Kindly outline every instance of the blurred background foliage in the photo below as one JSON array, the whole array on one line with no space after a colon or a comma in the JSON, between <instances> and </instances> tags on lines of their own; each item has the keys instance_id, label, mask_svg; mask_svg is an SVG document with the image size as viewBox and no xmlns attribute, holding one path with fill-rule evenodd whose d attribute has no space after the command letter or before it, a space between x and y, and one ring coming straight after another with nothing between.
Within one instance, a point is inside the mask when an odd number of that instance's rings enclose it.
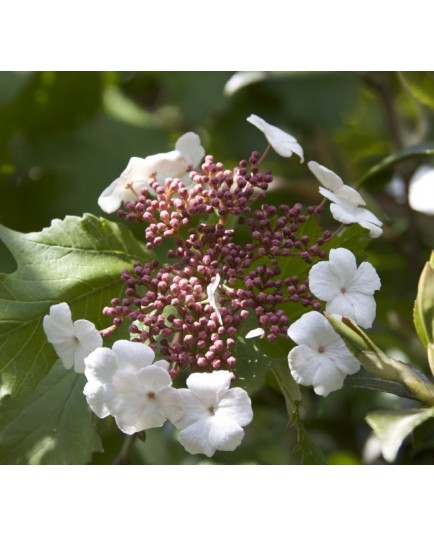
<instances>
[{"instance_id":1,"label":"blurred background foliage","mask_svg":"<svg viewBox=\"0 0 434 536\"><path fill-rule=\"evenodd\" d=\"M434 74L430 73L360 72L265 72L240 74L227 86L233 72L1 72L0 77L0 223L21 232L38 231L56 218L89 212L102 216L96 200L103 189L124 170L129 158L171 150L178 136L191 129L200 135L207 152L231 167L253 151L266 148L262 134L245 121L252 112L292 133L304 148L306 161L315 160L334 170L349 184L360 185L369 206L385 223L384 235L369 245L365 257L374 264L383 282L377 297L378 316L370 337L387 352L428 372L425 353L415 334L412 321L412 311L419 274L434 245L433 215L413 210L407 196L412 175L421 164L432 165L433 139ZM284 402L271 380L253 398L255 416L241 447L232 453L218 453L211 462L201 456L189 456L173 438L171 427L147 432L147 442L135 444L132 462L158 464L188 463L249 463L271 464L298 463L295 428L288 423ZM301 415L317 445L323 450L329 464L383 463L378 447L363 416L374 409L407 407L396 397L347 387L323 399L305 388ZM288 160L271 153L266 162L277 178L267 201L315 203L319 199L317 182L295 156ZM105 453L95 455L93 463L111 463L120 452L122 438L108 418L101 424ZM397 463L434 463L431 449L410 449L408 442L402 447ZM13 272L14 262L4 246L0 244L0 272ZM367 175L371 168L390 156L407 150L401 162L382 165L374 174ZM323 219L335 228L327 213Z\"/></svg>"}]
</instances>

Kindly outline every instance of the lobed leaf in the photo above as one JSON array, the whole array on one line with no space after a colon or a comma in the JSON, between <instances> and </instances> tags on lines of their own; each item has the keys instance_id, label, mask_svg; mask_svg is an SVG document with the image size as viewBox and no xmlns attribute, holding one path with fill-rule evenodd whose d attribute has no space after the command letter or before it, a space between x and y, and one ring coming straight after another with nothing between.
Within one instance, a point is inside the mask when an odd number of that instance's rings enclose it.
<instances>
[{"instance_id":1,"label":"lobed leaf","mask_svg":"<svg viewBox=\"0 0 434 536\"><path fill-rule=\"evenodd\" d=\"M92 416L83 393L85 377L67 369L58 361L34 391L14 399L4 399L0 404L0 464L83 464L89 462L93 452L102 450L101 440L95 430Z\"/></svg>"},{"instance_id":2,"label":"lobed leaf","mask_svg":"<svg viewBox=\"0 0 434 536\"><path fill-rule=\"evenodd\" d=\"M149 258L150 254L125 226L87 214L82 217L69 216L62 220L53 220L52 225L38 232L24 234L0 226L0 236L16 260L18 267L14 273L0 275L0 397L7 395L19 395L32 390L47 373L56 359L52 346L47 341L42 326L42 320L52 304L65 301L69 303L74 318L85 318L93 322L100 328L107 324L102 315L102 308L109 303L111 298L119 296L123 285L120 279L121 271L132 266L132 262Z\"/></svg>"}]
</instances>

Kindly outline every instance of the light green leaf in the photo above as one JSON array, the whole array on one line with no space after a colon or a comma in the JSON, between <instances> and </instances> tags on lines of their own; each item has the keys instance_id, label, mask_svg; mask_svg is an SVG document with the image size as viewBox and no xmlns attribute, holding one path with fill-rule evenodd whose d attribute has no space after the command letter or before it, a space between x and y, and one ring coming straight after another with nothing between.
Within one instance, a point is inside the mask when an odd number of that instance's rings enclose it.
<instances>
[{"instance_id":1,"label":"light green leaf","mask_svg":"<svg viewBox=\"0 0 434 536\"><path fill-rule=\"evenodd\" d=\"M93 418L83 393L85 377L64 368L59 360L34 391L16 399L4 399L0 404L0 464L84 464L90 461L93 452L102 450L101 441L94 428Z\"/></svg>"},{"instance_id":2,"label":"light green leaf","mask_svg":"<svg viewBox=\"0 0 434 536\"><path fill-rule=\"evenodd\" d=\"M413 317L416 331L423 345L427 348L429 343L434 343L434 333L433 329L434 323L434 261L426 263L419 279L417 295L414 306ZM431 371L434 371L434 364L430 363Z\"/></svg>"},{"instance_id":3,"label":"light green leaf","mask_svg":"<svg viewBox=\"0 0 434 536\"><path fill-rule=\"evenodd\" d=\"M341 336L348 348L360 362L363 367L366 371L380 379L393 382L397 382L403 386L410 394L418 400L430 406L434 406L434 384L430 383L424 376L420 374L404 363L389 356L376 346L375 344L359 326L355 322L348 318L344 317L340 319L332 315L325 313L325 315L336 332Z\"/></svg>"},{"instance_id":4,"label":"light green leaf","mask_svg":"<svg viewBox=\"0 0 434 536\"><path fill-rule=\"evenodd\" d=\"M386 461L391 463L395 460L401 445L404 440L415 428L434 416L434 408L426 408L422 409L418 409L391 411L375 411L366 415L366 420L380 440L383 455Z\"/></svg>"},{"instance_id":5,"label":"light green leaf","mask_svg":"<svg viewBox=\"0 0 434 536\"><path fill-rule=\"evenodd\" d=\"M431 72L415 71L409 72L400 72L400 79L411 93L418 101L434 110L434 73Z\"/></svg>"},{"instance_id":6,"label":"light green leaf","mask_svg":"<svg viewBox=\"0 0 434 536\"><path fill-rule=\"evenodd\" d=\"M65 301L70 304L74 319L85 318L95 323L99 329L107 326L110 322L101 315L102 308L110 303L110 299L119 296L123 284L120 279L121 272L132 265L133 261L145 260L150 254L142 244L138 242L126 227L87 214L83 218L73 217L53 221L51 226L39 232L22 234L0 226L0 236L16 260L18 267L12 274L0 274L0 369L1 379L0 396L22 394L34 388L51 367L57 356L47 341L42 328L42 320L52 304Z\"/></svg>"}]
</instances>

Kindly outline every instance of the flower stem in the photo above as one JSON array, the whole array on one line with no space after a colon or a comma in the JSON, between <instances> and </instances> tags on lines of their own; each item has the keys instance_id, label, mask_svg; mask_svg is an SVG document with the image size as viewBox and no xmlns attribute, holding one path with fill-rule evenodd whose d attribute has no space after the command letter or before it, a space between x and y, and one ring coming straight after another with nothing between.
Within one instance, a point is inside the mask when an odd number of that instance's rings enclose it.
<instances>
[{"instance_id":1,"label":"flower stem","mask_svg":"<svg viewBox=\"0 0 434 536\"><path fill-rule=\"evenodd\" d=\"M112 462L113 465L129 465L130 461L132 450L137 437L136 433L132 435L127 435L125 438L119 454Z\"/></svg>"},{"instance_id":2,"label":"flower stem","mask_svg":"<svg viewBox=\"0 0 434 536\"><path fill-rule=\"evenodd\" d=\"M259 166L260 166L265 159L269 152L271 148L271 146L269 143L258 161L256 165Z\"/></svg>"},{"instance_id":3,"label":"flower stem","mask_svg":"<svg viewBox=\"0 0 434 536\"><path fill-rule=\"evenodd\" d=\"M302 398L301 392L297 384L291 375L287 363L282 362L272 368L272 371L284 398L289 418L297 433L297 444L292 453L296 455L300 458L302 463L309 464L322 464L326 463L324 455L319 447L312 441L302 423L299 416L299 408Z\"/></svg>"}]
</instances>

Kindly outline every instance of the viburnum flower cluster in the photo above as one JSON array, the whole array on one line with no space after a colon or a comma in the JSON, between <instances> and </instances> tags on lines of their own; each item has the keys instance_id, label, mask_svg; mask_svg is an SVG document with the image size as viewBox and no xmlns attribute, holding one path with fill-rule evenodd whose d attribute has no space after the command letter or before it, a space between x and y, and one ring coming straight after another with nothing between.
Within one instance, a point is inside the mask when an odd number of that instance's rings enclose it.
<instances>
[{"instance_id":1,"label":"viburnum flower cluster","mask_svg":"<svg viewBox=\"0 0 434 536\"><path fill-rule=\"evenodd\" d=\"M242 441L245 428L253 418L250 398L245 390L230 383L237 380L237 363L247 357L237 352L237 339L262 338L272 344L279 337L289 337L298 344L289 352L288 363L295 381L305 385L313 385L316 393L324 396L341 387L345 376L358 371L359 365L320 311L350 317L363 327L371 327L375 316L374 292L380 288L380 281L373 267L364 261L358 268L354 255L344 248L330 249L329 244L339 231L325 230L307 232L309 222L320 217L325 202L305 207L301 203L273 205L264 202L265 193L273 179L272 171L261 168L266 153L253 152L232 170L205 153L198 135L190 132L180 137L173 151L142 158L132 157L124 172L101 194L98 203L106 213L116 212L123 221L143 223L146 246L152 250L164 246L168 261L137 262L120 276L124 284L123 296L114 297L103 311L113 324L100 332L108 337L121 325L128 325L129 340L116 340L111 348L103 347L101 336L93 324L82 319L73 323L68 304L54 304L43 321L47 337L66 366L85 373L87 380L84 393L91 409L100 419L111 415L124 433L131 434L162 425L168 420L179 430L178 439L189 453L212 456L216 450L234 450ZM320 193L332 201L331 214L341 223L357 223L369 230L372 237L381 235L381 222L365 208L362 197L332 172L313 161L307 165L321 183ZM252 114L247 120L261 130L275 151L286 158L296 153L303 163L304 152L294 137ZM184 376L187 371L186 388L176 386ZM299 312L297 321L289 322L295 307Z\"/></svg>"}]
</instances>

